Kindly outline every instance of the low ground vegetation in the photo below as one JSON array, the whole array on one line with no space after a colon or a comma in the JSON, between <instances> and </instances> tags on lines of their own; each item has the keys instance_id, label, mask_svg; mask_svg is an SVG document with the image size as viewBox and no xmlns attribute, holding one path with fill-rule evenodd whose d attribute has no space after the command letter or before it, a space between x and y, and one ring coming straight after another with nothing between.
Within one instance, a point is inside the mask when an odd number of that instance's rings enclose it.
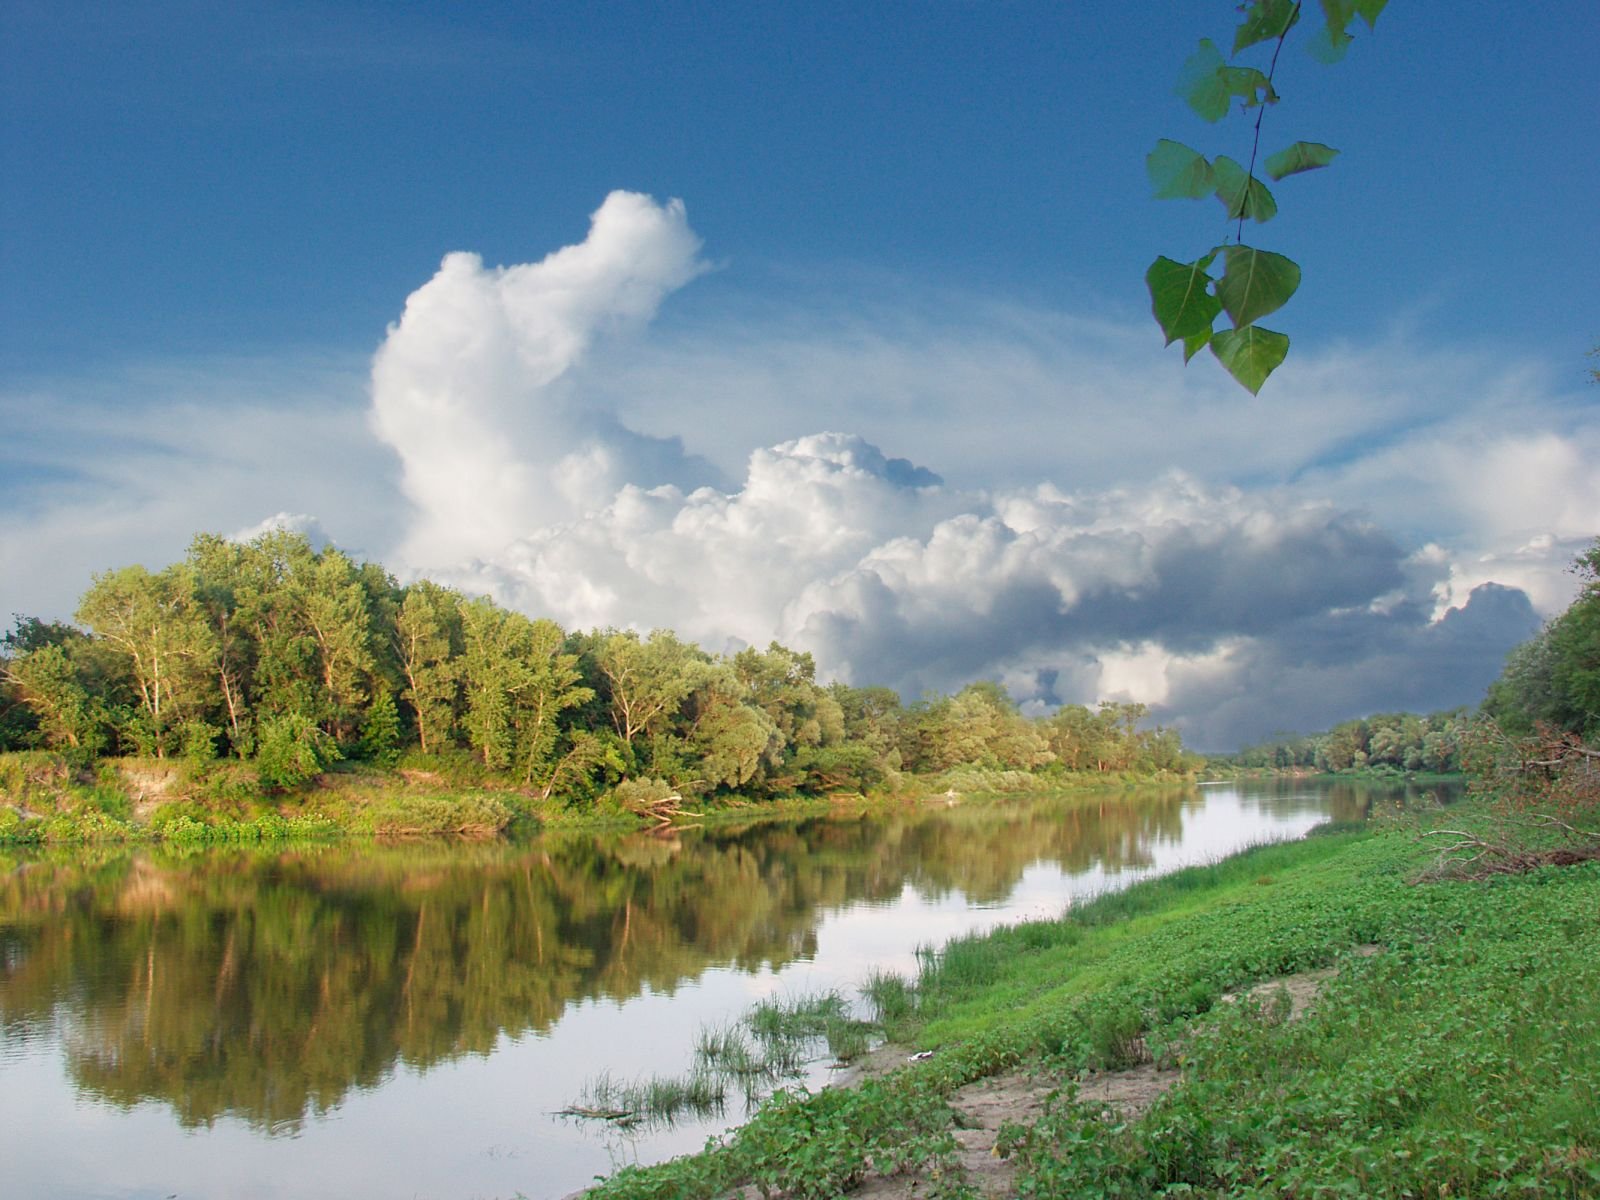
<instances>
[{"instance_id":1,"label":"low ground vegetation","mask_svg":"<svg viewBox=\"0 0 1600 1200\"><path fill-rule=\"evenodd\" d=\"M591 1193L606 1200L751 1194L804 1198L849 1195L979 1196L984 1182L961 1169L958 1091L983 1080L1025 1074L1043 1083L1049 1100L1026 1121L1000 1130L995 1147L1010 1160L1009 1192L1021 1196L1600 1196L1600 862L1534 866L1517 873L1437 873L1434 831L1445 827L1497 838L1509 806L1503 795L1365 830L1333 830L1292 845L1267 847L1096 899L1056 921L1026 923L923 952L918 978L868 980L885 1034L930 1055L856 1088L780 1092L746 1125L687 1160L620 1172ZM1141 1112L1106 1104L1107 1080L1135 1070L1166 1075ZM1321 970L1314 1001L1297 1007L1261 981Z\"/></svg>"}]
</instances>

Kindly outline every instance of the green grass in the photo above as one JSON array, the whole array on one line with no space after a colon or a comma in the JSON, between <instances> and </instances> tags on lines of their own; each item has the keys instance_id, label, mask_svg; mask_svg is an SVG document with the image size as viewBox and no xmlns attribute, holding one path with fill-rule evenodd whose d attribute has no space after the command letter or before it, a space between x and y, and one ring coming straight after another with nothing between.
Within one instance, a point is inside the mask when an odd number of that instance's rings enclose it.
<instances>
[{"instance_id":1,"label":"green grass","mask_svg":"<svg viewBox=\"0 0 1600 1200\"><path fill-rule=\"evenodd\" d=\"M0 844L74 844L108 842L166 842L185 845L317 840L349 835L383 837L498 834L525 812L524 798L438 777L408 782L396 775L350 764L296 791L266 793L249 765L227 760L198 765L178 760L132 759L105 760L92 767L75 767L55 753L32 751L0 754ZM472 777L455 763L457 777Z\"/></svg>"},{"instance_id":2,"label":"green grass","mask_svg":"<svg viewBox=\"0 0 1600 1200\"><path fill-rule=\"evenodd\" d=\"M916 1009L916 993L912 983L900 974L873 968L859 989L877 1024L886 1029L892 1038L900 1036L900 1031L914 1018Z\"/></svg>"},{"instance_id":3,"label":"green grass","mask_svg":"<svg viewBox=\"0 0 1600 1200\"><path fill-rule=\"evenodd\" d=\"M604 1074L588 1083L579 1098L562 1111L572 1117L653 1126L669 1125L686 1113L696 1117L721 1112L729 1089L736 1086L751 1109L780 1083L798 1077L823 1045L838 1062L849 1062L867 1051L871 1038L879 1032L874 1024L851 1017L844 997L830 991L762 1001L734 1025L701 1028L696 1040L693 1065L687 1075L621 1083Z\"/></svg>"},{"instance_id":4,"label":"green grass","mask_svg":"<svg viewBox=\"0 0 1600 1200\"><path fill-rule=\"evenodd\" d=\"M563 1111L563 1115L608 1121L627 1126L656 1127L666 1125L686 1114L700 1118L720 1114L725 1107L727 1086L725 1078L699 1072L683 1077L652 1076L641 1080L622 1082L605 1074L591 1081L578 1101Z\"/></svg>"},{"instance_id":5,"label":"green grass","mask_svg":"<svg viewBox=\"0 0 1600 1200\"><path fill-rule=\"evenodd\" d=\"M1298 843L1265 847L1098 898L1057 921L1030 922L924 952L915 987L869 979L864 990L890 995L930 1058L857 1090L778 1095L748 1124L695 1156L657 1167L622 1171L595 1193L610 1200L712 1197L743 1181L800 1196L830 1196L871 1170L939 1166L939 1183L953 1196L946 1095L974 1078L1018 1068L1054 1071L1067 1085L1037 1127L1009 1131L1021 1196L1596 1196L1600 1187L1600 864L1548 869L1489 881L1417 882L1434 853L1416 838L1423 817L1374 832L1331 831ZM1071 1081L1081 1071L1117 1068L1151 1053L1182 1066L1181 1081L1138 1121L1113 1120L1074 1099ZM1340 968L1306 1016L1290 1023L1273 1004L1218 1004L1219 997L1273 977L1324 966ZM1451 811L1452 826L1488 819L1468 806Z\"/></svg>"}]
</instances>

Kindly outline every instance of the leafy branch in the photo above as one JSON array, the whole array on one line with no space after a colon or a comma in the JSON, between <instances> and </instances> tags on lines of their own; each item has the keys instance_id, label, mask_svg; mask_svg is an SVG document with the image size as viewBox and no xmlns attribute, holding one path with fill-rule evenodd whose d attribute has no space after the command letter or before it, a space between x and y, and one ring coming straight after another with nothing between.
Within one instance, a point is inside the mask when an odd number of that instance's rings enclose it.
<instances>
[{"instance_id":1,"label":"leafy branch","mask_svg":"<svg viewBox=\"0 0 1600 1200\"><path fill-rule=\"evenodd\" d=\"M1205 345L1239 383L1255 394L1288 354L1289 336L1254 324L1284 305L1300 285L1301 268L1288 257L1244 245L1244 221L1266 222L1278 213L1276 198L1256 172L1265 112L1280 99L1274 83L1281 50L1303 14L1300 0L1257 0L1240 6L1241 17L1227 59L1208 37L1183 65L1176 91L1197 114L1212 124L1224 119L1237 101L1242 111L1256 110L1252 146L1247 167L1222 154L1211 160L1182 143L1161 138L1145 162L1157 198L1216 198L1223 204L1228 222L1237 222L1232 243L1216 246L1190 263L1159 256L1145 274L1154 316L1169 344L1182 340L1186 364ZM1359 16L1371 29L1388 0L1320 0L1325 22L1309 39L1312 55L1325 62L1338 61L1353 38L1348 29ZM1265 158L1261 166L1273 182L1329 165L1339 151L1318 142L1297 141ZM1242 51L1269 43L1272 49L1265 70L1235 63ZM1231 322L1228 328L1215 329L1216 318L1225 312ZM1223 275L1214 278L1209 271L1220 255Z\"/></svg>"}]
</instances>

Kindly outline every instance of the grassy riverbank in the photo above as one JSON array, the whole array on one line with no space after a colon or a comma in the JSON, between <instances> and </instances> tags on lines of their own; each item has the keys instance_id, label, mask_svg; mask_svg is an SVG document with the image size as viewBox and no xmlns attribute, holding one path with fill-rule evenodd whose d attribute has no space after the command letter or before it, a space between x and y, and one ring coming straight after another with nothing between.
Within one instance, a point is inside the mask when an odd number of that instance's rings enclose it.
<instances>
[{"instance_id":1,"label":"grassy riverbank","mask_svg":"<svg viewBox=\"0 0 1600 1200\"><path fill-rule=\"evenodd\" d=\"M1100 898L1059 921L1035 922L952 943L929 959L890 1033L931 1056L854 1088L778 1097L742 1128L699 1155L649 1169L625 1169L592 1193L607 1200L716 1197L753 1182L763 1194L833 1198L882 1173L873 1196L979 1196L963 1169L953 1099L976 1081L1027 1074L1060 1091L1046 1106L999 1133L998 1148L1013 1164L1006 1195L1600 1196L1600 865L1591 863L1486 879L1434 879L1425 819L1371 830L1332 830L1293 844L1263 848ZM1271 988L1249 999L1256 984L1328 967L1303 1015ZM1160 1082L1149 1108L1136 1112L1105 1101L1118 1078L1140 1072ZM1468 806L1450 811L1452 828L1491 820Z\"/></svg>"},{"instance_id":2,"label":"grassy riverbank","mask_svg":"<svg viewBox=\"0 0 1600 1200\"><path fill-rule=\"evenodd\" d=\"M514 826L578 829L639 829L665 822L658 811L612 794L583 804L542 797L465 756L407 756L392 768L343 763L296 788L267 790L248 763L215 761L196 766L181 759L117 758L79 766L53 751L0 753L0 844L169 841L183 843L225 843L317 839L351 836L494 836ZM868 795L720 797L673 806L673 822L724 823L826 812L845 804L877 805L1012 792L1180 784L1187 778L1166 773L1057 773L1045 778L1021 772L964 767L932 776L900 775L893 786Z\"/></svg>"}]
</instances>

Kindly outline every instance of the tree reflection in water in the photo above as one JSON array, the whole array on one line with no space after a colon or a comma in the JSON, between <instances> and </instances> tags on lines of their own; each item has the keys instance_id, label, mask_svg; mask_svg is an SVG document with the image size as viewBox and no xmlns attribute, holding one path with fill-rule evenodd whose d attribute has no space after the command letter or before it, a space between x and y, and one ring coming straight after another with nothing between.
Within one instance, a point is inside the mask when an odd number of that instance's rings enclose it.
<instances>
[{"instance_id":1,"label":"tree reflection in water","mask_svg":"<svg viewBox=\"0 0 1600 1200\"><path fill-rule=\"evenodd\" d=\"M958 890L977 903L1003 900L1033 863L1053 863L1066 873L1144 867L1154 843L1179 837L1184 809L1201 803L1193 790L1174 789L842 815L785 823L687 830L670 837L550 835L519 843L437 842L179 854L93 851L0 860L0 1029L9 1038L42 1028L61 1028L71 1076L82 1091L122 1107L159 1099L189 1128L232 1114L267 1132L291 1132L356 1089L375 1086L399 1065L420 1069L460 1055L489 1053L499 1038L544 1033L574 1001L670 991L714 966L776 967L812 953L820 916L852 902L896 899L908 886L930 899ZM1362 816L1364 793L1335 797L1335 816Z\"/></svg>"}]
</instances>

